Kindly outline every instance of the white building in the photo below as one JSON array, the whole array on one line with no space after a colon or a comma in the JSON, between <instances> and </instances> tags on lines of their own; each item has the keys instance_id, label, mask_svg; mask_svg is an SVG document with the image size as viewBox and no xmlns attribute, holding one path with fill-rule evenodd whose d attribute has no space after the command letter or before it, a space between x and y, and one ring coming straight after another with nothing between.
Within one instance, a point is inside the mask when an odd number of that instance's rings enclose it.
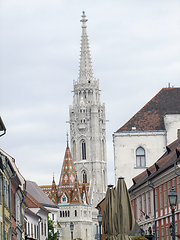
<instances>
[{"instance_id":1,"label":"white building","mask_svg":"<svg viewBox=\"0 0 180 240\"><path fill-rule=\"evenodd\" d=\"M92 65L91 63L90 50L87 33L86 18L85 12L83 10L82 19L82 32L81 43L80 66L78 79L73 84L74 86L73 93L74 91L73 102L69 109L70 120L69 121L70 124L71 150L77 175L80 183L90 183L89 192L89 200L93 207L93 221L97 223L97 209L95 209L96 205L104 198L107 184L107 171L106 148L106 129L105 108L105 104L101 102L100 96L99 81L93 77Z\"/></svg>"},{"instance_id":2,"label":"white building","mask_svg":"<svg viewBox=\"0 0 180 240\"><path fill-rule=\"evenodd\" d=\"M135 176L139 174L143 171L149 166L153 164L155 160L159 158L166 150L166 146L178 138L178 136L180 133L180 88L168 87L169 88L164 88L159 92L141 109L127 122L113 134L114 152L115 170L115 174L116 182L119 176L123 176L125 179L129 188L133 184L132 179Z\"/></svg>"},{"instance_id":3,"label":"white building","mask_svg":"<svg viewBox=\"0 0 180 240\"><path fill-rule=\"evenodd\" d=\"M47 240L48 238L48 215L49 211L45 208L34 198L27 192L25 192L26 196L25 201L28 207L25 211L26 217L26 236L30 239Z\"/></svg>"}]
</instances>

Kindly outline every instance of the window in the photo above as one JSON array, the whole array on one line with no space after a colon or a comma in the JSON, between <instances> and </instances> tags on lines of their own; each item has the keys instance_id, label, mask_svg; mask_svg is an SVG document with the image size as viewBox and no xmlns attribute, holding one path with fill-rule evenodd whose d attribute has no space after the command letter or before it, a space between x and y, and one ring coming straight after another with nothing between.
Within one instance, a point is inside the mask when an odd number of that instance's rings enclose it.
<instances>
[{"instance_id":1,"label":"window","mask_svg":"<svg viewBox=\"0 0 180 240\"><path fill-rule=\"evenodd\" d=\"M75 210L75 217L77 217L77 210Z\"/></svg>"},{"instance_id":2,"label":"window","mask_svg":"<svg viewBox=\"0 0 180 240\"><path fill-rule=\"evenodd\" d=\"M163 206L162 203L162 186L159 186L159 192L160 204L160 208L161 210Z\"/></svg>"},{"instance_id":3,"label":"window","mask_svg":"<svg viewBox=\"0 0 180 240\"><path fill-rule=\"evenodd\" d=\"M54 214L52 214L52 220L54 220Z\"/></svg>"},{"instance_id":4,"label":"window","mask_svg":"<svg viewBox=\"0 0 180 240\"><path fill-rule=\"evenodd\" d=\"M70 211L68 209L68 217L70 217Z\"/></svg>"},{"instance_id":5,"label":"window","mask_svg":"<svg viewBox=\"0 0 180 240\"><path fill-rule=\"evenodd\" d=\"M164 240L164 228L162 228L162 236L161 240Z\"/></svg>"},{"instance_id":6,"label":"window","mask_svg":"<svg viewBox=\"0 0 180 240\"><path fill-rule=\"evenodd\" d=\"M62 211L60 211L60 217L62 217Z\"/></svg>"},{"instance_id":7,"label":"window","mask_svg":"<svg viewBox=\"0 0 180 240\"><path fill-rule=\"evenodd\" d=\"M44 224L44 234L46 237L46 221Z\"/></svg>"},{"instance_id":8,"label":"window","mask_svg":"<svg viewBox=\"0 0 180 240\"><path fill-rule=\"evenodd\" d=\"M30 236L30 223L28 221L28 236Z\"/></svg>"},{"instance_id":9,"label":"window","mask_svg":"<svg viewBox=\"0 0 180 240\"><path fill-rule=\"evenodd\" d=\"M41 222L41 235L43 235L43 222Z\"/></svg>"},{"instance_id":10,"label":"window","mask_svg":"<svg viewBox=\"0 0 180 240\"><path fill-rule=\"evenodd\" d=\"M87 183L87 175L85 171L83 171L83 183Z\"/></svg>"},{"instance_id":11,"label":"window","mask_svg":"<svg viewBox=\"0 0 180 240\"><path fill-rule=\"evenodd\" d=\"M166 189L166 182L164 185L164 207L168 206L167 205L167 189L166 191L167 187Z\"/></svg>"},{"instance_id":12,"label":"window","mask_svg":"<svg viewBox=\"0 0 180 240\"><path fill-rule=\"evenodd\" d=\"M169 240L169 227L166 227L166 240Z\"/></svg>"},{"instance_id":13,"label":"window","mask_svg":"<svg viewBox=\"0 0 180 240\"><path fill-rule=\"evenodd\" d=\"M82 142L82 160L85 160L86 158L86 144L84 140Z\"/></svg>"},{"instance_id":14,"label":"window","mask_svg":"<svg viewBox=\"0 0 180 240\"><path fill-rule=\"evenodd\" d=\"M146 165L145 154L145 150L141 147L140 147L136 149L136 167L145 167Z\"/></svg>"},{"instance_id":15,"label":"window","mask_svg":"<svg viewBox=\"0 0 180 240\"><path fill-rule=\"evenodd\" d=\"M76 160L76 143L74 139L73 144L73 160Z\"/></svg>"},{"instance_id":16,"label":"window","mask_svg":"<svg viewBox=\"0 0 180 240\"><path fill-rule=\"evenodd\" d=\"M147 207L146 198L146 194L145 192L143 198L144 196L144 211L146 215L147 213Z\"/></svg>"},{"instance_id":17,"label":"window","mask_svg":"<svg viewBox=\"0 0 180 240\"><path fill-rule=\"evenodd\" d=\"M33 238L33 224L31 222L31 235Z\"/></svg>"},{"instance_id":18,"label":"window","mask_svg":"<svg viewBox=\"0 0 180 240\"><path fill-rule=\"evenodd\" d=\"M150 191L148 191L148 213L151 214L151 198Z\"/></svg>"},{"instance_id":19,"label":"window","mask_svg":"<svg viewBox=\"0 0 180 240\"><path fill-rule=\"evenodd\" d=\"M102 160L105 161L105 144L103 139L102 142Z\"/></svg>"},{"instance_id":20,"label":"window","mask_svg":"<svg viewBox=\"0 0 180 240\"><path fill-rule=\"evenodd\" d=\"M61 198L61 203L67 203L68 202L68 198L65 192L64 192Z\"/></svg>"},{"instance_id":21,"label":"window","mask_svg":"<svg viewBox=\"0 0 180 240\"><path fill-rule=\"evenodd\" d=\"M36 239L36 225L34 225L34 236Z\"/></svg>"}]
</instances>

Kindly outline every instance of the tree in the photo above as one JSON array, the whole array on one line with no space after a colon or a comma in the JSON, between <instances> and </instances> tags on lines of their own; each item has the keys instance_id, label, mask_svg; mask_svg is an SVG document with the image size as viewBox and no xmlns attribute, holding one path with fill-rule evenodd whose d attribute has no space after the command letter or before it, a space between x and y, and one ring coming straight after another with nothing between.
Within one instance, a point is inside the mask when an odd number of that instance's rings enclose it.
<instances>
[{"instance_id":1,"label":"tree","mask_svg":"<svg viewBox=\"0 0 180 240\"><path fill-rule=\"evenodd\" d=\"M54 232L54 228L53 221L49 219L49 215L48 217L48 240L56 240L57 238L57 233Z\"/></svg>"}]
</instances>

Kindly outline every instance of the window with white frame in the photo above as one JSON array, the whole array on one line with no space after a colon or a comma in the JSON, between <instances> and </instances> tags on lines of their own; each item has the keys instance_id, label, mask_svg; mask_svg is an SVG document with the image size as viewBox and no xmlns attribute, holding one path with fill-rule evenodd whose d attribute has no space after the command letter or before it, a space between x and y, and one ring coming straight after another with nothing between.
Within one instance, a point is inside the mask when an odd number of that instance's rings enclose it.
<instances>
[{"instance_id":1,"label":"window with white frame","mask_svg":"<svg viewBox=\"0 0 180 240\"><path fill-rule=\"evenodd\" d=\"M139 146L136 150L136 167L146 167L146 163L145 152L144 148L140 147Z\"/></svg>"}]
</instances>

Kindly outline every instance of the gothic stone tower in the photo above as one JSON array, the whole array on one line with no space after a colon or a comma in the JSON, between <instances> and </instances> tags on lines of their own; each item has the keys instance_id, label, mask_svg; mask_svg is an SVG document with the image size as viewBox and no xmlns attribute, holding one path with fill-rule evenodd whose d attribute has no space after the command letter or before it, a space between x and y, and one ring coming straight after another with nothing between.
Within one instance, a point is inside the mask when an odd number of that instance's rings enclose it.
<instances>
[{"instance_id":1,"label":"gothic stone tower","mask_svg":"<svg viewBox=\"0 0 180 240\"><path fill-rule=\"evenodd\" d=\"M73 102L69 109L70 119L70 125L71 150L78 178L80 183L90 183L89 194L89 198L94 209L94 214L93 218L96 219L97 215L96 209L97 203L103 199L105 195L107 183L107 171L106 148L106 129L105 108L105 104L101 102L100 98L99 81L93 77L92 65L91 64L90 50L87 33L86 18L85 12L83 10L82 19L82 29L80 62L79 77L73 84L74 89L73 90L74 94L73 98Z\"/></svg>"}]
</instances>

